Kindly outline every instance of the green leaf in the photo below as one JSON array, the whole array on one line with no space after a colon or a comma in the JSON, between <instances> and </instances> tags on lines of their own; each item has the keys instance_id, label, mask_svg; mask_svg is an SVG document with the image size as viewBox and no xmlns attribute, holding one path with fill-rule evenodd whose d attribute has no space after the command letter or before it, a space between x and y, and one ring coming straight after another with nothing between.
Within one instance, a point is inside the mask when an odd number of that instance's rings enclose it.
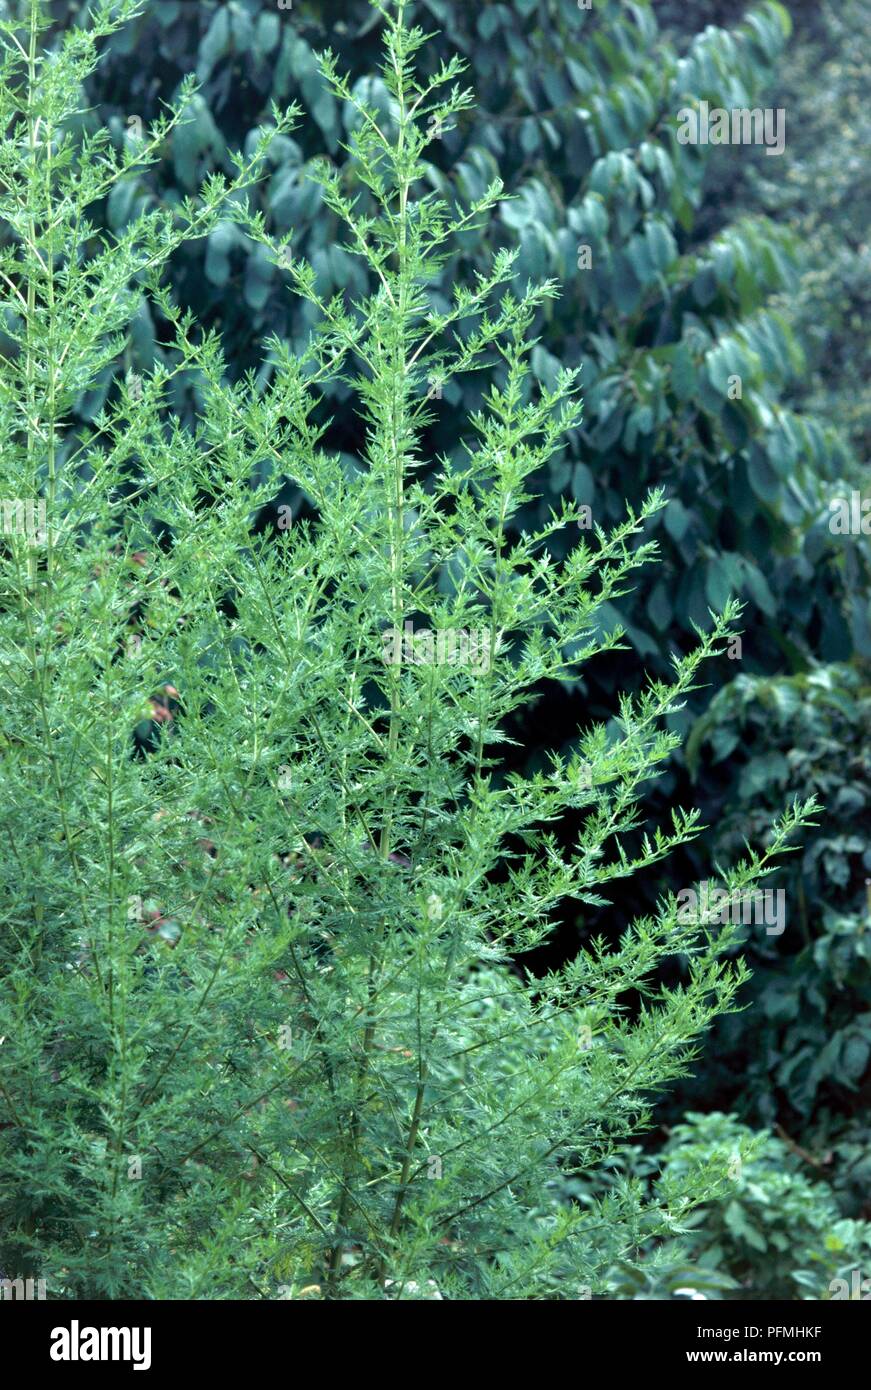
<instances>
[{"instance_id":1,"label":"green leaf","mask_svg":"<svg viewBox=\"0 0 871 1390\"><path fill-rule=\"evenodd\" d=\"M733 588L729 569L721 556L710 559L707 565L705 588L708 602L712 610L716 612L722 611L733 594Z\"/></svg>"},{"instance_id":2,"label":"green leaf","mask_svg":"<svg viewBox=\"0 0 871 1390\"><path fill-rule=\"evenodd\" d=\"M780 481L771 466L766 455L755 443L751 448L747 464L747 471L750 485L754 493L760 500L769 505L775 503L780 495L781 489Z\"/></svg>"},{"instance_id":3,"label":"green leaf","mask_svg":"<svg viewBox=\"0 0 871 1390\"><path fill-rule=\"evenodd\" d=\"M692 353L686 343L680 343L675 347L671 371L671 378L673 390L680 401L684 402L692 400L696 395L698 386L695 366Z\"/></svg>"},{"instance_id":4,"label":"green leaf","mask_svg":"<svg viewBox=\"0 0 871 1390\"><path fill-rule=\"evenodd\" d=\"M673 611L666 586L660 580L653 589L647 603L647 612L655 627L660 631L665 631L672 621Z\"/></svg>"},{"instance_id":5,"label":"green leaf","mask_svg":"<svg viewBox=\"0 0 871 1390\"><path fill-rule=\"evenodd\" d=\"M682 541L688 530L692 517L690 513L679 499L673 498L668 501L665 511L664 524L666 529L677 545Z\"/></svg>"},{"instance_id":6,"label":"green leaf","mask_svg":"<svg viewBox=\"0 0 871 1390\"><path fill-rule=\"evenodd\" d=\"M647 244L653 263L659 271L663 272L669 269L678 256L678 247L670 230L660 219L652 219L646 224L645 235Z\"/></svg>"},{"instance_id":7,"label":"green leaf","mask_svg":"<svg viewBox=\"0 0 871 1390\"><path fill-rule=\"evenodd\" d=\"M238 242L238 231L232 223L222 222L217 225L208 237L204 268L207 279L213 284L219 287L226 286L231 272L230 259L231 252Z\"/></svg>"},{"instance_id":8,"label":"green leaf","mask_svg":"<svg viewBox=\"0 0 871 1390\"><path fill-rule=\"evenodd\" d=\"M218 62L228 52L230 41L230 23L229 6L222 6L215 13L205 36L200 44L197 74L201 83L207 81Z\"/></svg>"},{"instance_id":9,"label":"green leaf","mask_svg":"<svg viewBox=\"0 0 871 1390\"><path fill-rule=\"evenodd\" d=\"M743 561L743 573L747 589L757 606L769 617L775 617L777 606L769 585L762 572L754 563L745 557Z\"/></svg>"},{"instance_id":10,"label":"green leaf","mask_svg":"<svg viewBox=\"0 0 871 1390\"><path fill-rule=\"evenodd\" d=\"M845 1079L850 1083L857 1084L865 1074L871 1054L871 1042L868 1037L853 1033L847 1036L843 1045L841 1053L841 1065Z\"/></svg>"}]
</instances>

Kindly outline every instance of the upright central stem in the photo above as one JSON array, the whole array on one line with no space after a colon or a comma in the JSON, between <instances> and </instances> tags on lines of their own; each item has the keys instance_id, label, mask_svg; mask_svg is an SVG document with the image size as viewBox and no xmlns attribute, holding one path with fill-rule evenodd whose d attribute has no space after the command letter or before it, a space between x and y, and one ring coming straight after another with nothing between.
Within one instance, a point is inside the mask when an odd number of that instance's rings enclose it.
<instances>
[{"instance_id":1,"label":"upright central stem","mask_svg":"<svg viewBox=\"0 0 871 1390\"><path fill-rule=\"evenodd\" d=\"M401 39L401 11L393 31L392 54L397 79L398 133L395 160L398 219L396 293L388 295L393 342L386 357L386 379L390 390L387 417L382 427L383 455L392 461L392 475L385 480L388 494L390 565L390 603L394 632L400 632L404 617L404 460L407 426L407 382L406 321L408 310L408 245L407 228L409 179L405 166L405 138L408 118L401 59L396 46ZM366 984L368 1004L361 1054L354 1082L354 1098L349 1139L329 1265L329 1286L335 1289L341 1267L341 1232L349 1211L354 1159L358 1161L361 1132L360 1100L367 1077L376 1032L371 1010L379 964L383 926L379 937L373 939L368 961ZM388 769L394 764L399 746L401 715L401 661L390 667L389 724L385 755ZM379 843L379 857L386 862L390 856L397 791L395 782L386 793Z\"/></svg>"}]
</instances>

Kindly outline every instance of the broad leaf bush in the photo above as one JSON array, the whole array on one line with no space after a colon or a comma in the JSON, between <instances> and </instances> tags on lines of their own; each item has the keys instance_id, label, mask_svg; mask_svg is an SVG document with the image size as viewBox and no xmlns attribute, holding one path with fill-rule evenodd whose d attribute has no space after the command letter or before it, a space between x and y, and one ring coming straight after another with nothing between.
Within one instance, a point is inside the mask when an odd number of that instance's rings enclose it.
<instances>
[{"instance_id":1,"label":"broad leaf bush","mask_svg":"<svg viewBox=\"0 0 871 1390\"><path fill-rule=\"evenodd\" d=\"M602 1190L627 1191L646 1201L654 1194L670 1218L669 1234L646 1244L634 1262L617 1261L603 1281L609 1297L631 1299L825 1300L862 1297L861 1280L871 1248L871 1222L847 1216L828 1183L809 1167L808 1155L788 1140L765 1130L754 1130L730 1115L715 1111L707 1114L691 1112L668 1132L664 1146L656 1156L638 1145L628 1146L595 1173L572 1182L573 1197L583 1203ZM718 1173L729 1193L724 1199L683 1210L681 1200L684 1189L699 1171Z\"/></svg>"},{"instance_id":2,"label":"broad leaf bush","mask_svg":"<svg viewBox=\"0 0 871 1390\"><path fill-rule=\"evenodd\" d=\"M871 1053L871 908L868 893L871 853L865 828L871 803L871 760L867 738L871 709L868 687L851 667L832 667L793 677L769 678L742 676L716 694L685 745L689 766L697 777L705 764L709 787L716 787L714 855L727 861L745 842L763 835L770 814L788 785L803 796L814 795L828 808L826 816L780 876L790 910L787 930L778 938L749 932L745 946L754 971L747 998L755 1003L735 1029L726 1022L717 1043L724 1071L713 1075L718 1092L750 1119L770 1124L780 1115L791 1131L805 1128L814 1111L829 1112L829 1144L835 1119L862 1121L866 1106L863 1086ZM734 1081L736 1056L741 1082Z\"/></svg>"},{"instance_id":3,"label":"broad leaf bush","mask_svg":"<svg viewBox=\"0 0 871 1390\"><path fill-rule=\"evenodd\" d=\"M721 1269L737 1281L741 1293L728 1296L754 1300L794 1298L816 1300L832 1298L834 1281L845 1280L850 1287L853 1271L866 1269L871 1251L871 1223L843 1217L826 1183L811 1180L800 1159L783 1140L766 1132L756 1136L732 1117L717 1113L702 1115L689 1113L685 1123L675 1127L664 1150L663 1176L678 1182L718 1156L728 1156L734 1189L727 1201L697 1211L688 1218L689 1233L684 1240L701 1269ZM750 1155L746 1162L735 1157L743 1150Z\"/></svg>"}]
</instances>

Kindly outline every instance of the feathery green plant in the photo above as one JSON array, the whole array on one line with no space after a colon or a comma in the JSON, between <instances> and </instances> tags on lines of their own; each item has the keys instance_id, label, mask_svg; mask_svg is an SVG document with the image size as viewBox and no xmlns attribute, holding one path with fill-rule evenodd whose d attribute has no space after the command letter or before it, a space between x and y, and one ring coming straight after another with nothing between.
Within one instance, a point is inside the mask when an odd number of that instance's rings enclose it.
<instances>
[{"instance_id":1,"label":"feathery green plant","mask_svg":"<svg viewBox=\"0 0 871 1390\"><path fill-rule=\"evenodd\" d=\"M516 289L510 252L446 305L429 292L434 271L502 196L498 183L465 211L421 184L426 143L469 104L456 59L421 86L413 59L426 37L395 8L381 10L390 113L378 112L322 57L331 90L353 109L349 174L322 163L315 175L370 277L362 302L321 296L316 275L245 203L272 137L291 129L297 112L279 113L231 182L215 177L181 207L149 208L108 245L86 215L134 166L157 158L193 91L139 141L75 136L80 86L107 38L140 3L107 4L46 49L38 0L28 0L23 19L2 23L0 202L5 346L0 387L4 497L11 498L0 556L3 852L0 1014L0 1264L8 1277L38 1273L56 1297L293 1297L312 1285L326 1297L580 1297L602 1291L606 1270L729 1183L728 1174L703 1171L652 1201L629 1184L583 1206L566 1197L565 1179L594 1167L647 1124L651 1095L685 1070L710 1019L734 1005L744 968L722 958L740 927L681 921L674 894L617 940L602 939L541 979L524 969L524 954L547 939L559 903L604 904L607 884L657 862L698 830L697 814L683 811L635 843L641 789L678 742L666 725L737 616L732 603L665 681L622 703L614 725L581 728L575 751L527 779L503 768L511 718L543 681L573 678L585 661L619 647L620 632L601 632L596 615L655 550L639 537L661 494L610 534L584 532L581 510L568 502L538 534L509 538L507 524L582 411L575 372L542 391L529 375L530 335L555 285ZM312 342L300 357L275 340L270 384L227 384L219 341L201 334L161 287L161 271L181 240L202 234L232 217L279 263L312 310ZM501 373L471 420L457 422L462 454L423 482L418 439L447 379L497 359ZM338 380L361 422L355 462L324 452L319 385ZM149 377L123 377L124 337L145 295L160 318L166 353ZM749 892L814 808L809 801L786 812L764 849L722 876L729 893ZM254 523L285 478L305 494L308 513L265 531ZM106 395L92 431L73 436L66 424L82 391ZM579 536L564 565L549 562L546 537L570 526ZM185 431L173 411L182 390L196 393L199 425ZM676 955L685 963L680 986L656 984L659 964Z\"/></svg>"}]
</instances>

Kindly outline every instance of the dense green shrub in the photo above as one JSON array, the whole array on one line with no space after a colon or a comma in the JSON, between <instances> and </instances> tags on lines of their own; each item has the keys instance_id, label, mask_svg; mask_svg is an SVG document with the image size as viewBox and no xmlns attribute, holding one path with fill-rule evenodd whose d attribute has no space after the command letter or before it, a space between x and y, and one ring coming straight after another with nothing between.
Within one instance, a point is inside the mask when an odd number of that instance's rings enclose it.
<instances>
[{"instance_id":1,"label":"dense green shrub","mask_svg":"<svg viewBox=\"0 0 871 1390\"><path fill-rule=\"evenodd\" d=\"M844 0L835 7L803 3L799 18L801 41L790 46L779 82L778 104L787 106L791 114L791 135L781 178L775 181L759 161L750 169L754 204L789 219L802 245L802 277L798 293L783 308L807 348L808 372L800 386L806 410L835 422L852 443L857 458L866 462L871 452L871 410L867 389L871 360L867 327L871 302L871 257L867 237L871 205L868 152L871 141L867 97L871 75L871 3L867 0Z\"/></svg>"},{"instance_id":2,"label":"dense green shrub","mask_svg":"<svg viewBox=\"0 0 871 1390\"><path fill-rule=\"evenodd\" d=\"M832 1297L832 1281L845 1278L849 1287L854 1270L864 1279L871 1268L871 1224L843 1217L826 1184L809 1180L800 1159L781 1139L769 1134L756 1135L729 1116L715 1113L707 1115L691 1114L672 1133L664 1151L663 1177L678 1184L697 1170L698 1164L709 1165L718 1157L729 1165L733 1191L728 1200L693 1213L686 1222L690 1230L684 1239L690 1255L702 1270L725 1270L737 1283L741 1292L731 1290L726 1296L750 1299L822 1299ZM740 1160L742 1147L752 1156Z\"/></svg>"},{"instance_id":3,"label":"dense green shrub","mask_svg":"<svg viewBox=\"0 0 871 1390\"><path fill-rule=\"evenodd\" d=\"M829 1185L812 1173L810 1156L767 1130L754 1130L722 1112L690 1113L671 1130L658 1156L638 1146L630 1146L605 1166L611 1172L605 1187L645 1200L654 1193L671 1216L671 1234L646 1244L637 1261L615 1263L603 1281L610 1297L638 1299L684 1298L742 1300L782 1300L862 1297L861 1285L871 1269L871 1222L845 1216ZM685 1185L700 1169L712 1175L718 1172L728 1191L726 1198L684 1214L679 1201ZM580 1201L603 1186L603 1172L573 1184L573 1195Z\"/></svg>"},{"instance_id":4,"label":"dense green shrub","mask_svg":"<svg viewBox=\"0 0 871 1390\"><path fill-rule=\"evenodd\" d=\"M784 780L815 788L829 808L826 818L781 879L789 906L788 930L780 940L751 933L744 948L754 973L740 1025L717 1028L703 1074L675 1092L670 1112L678 1116L687 1105L732 1107L752 1122L781 1122L818 1174L830 1181L845 1210L868 1217L868 1203L869 997L867 881L871 864L868 833L869 624L868 545L866 536L840 536L834 547L824 513L806 534L803 587L813 590L822 567L845 578L841 615L851 623L853 664L801 664L786 650L792 676L741 676L720 692L687 743L696 796L714 829L702 848L716 860L759 832ZM786 397L839 426L861 460L868 457L868 304L870 264L867 243L868 144L866 106L871 8L866 0L848 0L835 7L796 0L789 7L796 33L767 91L766 102L786 109L788 136L783 160L769 160L758 151L742 151L741 160L717 161L719 177L708 180L707 204L762 212L789 224L797 237L801 278L795 291L775 301L807 349L807 366ZM665 3L657 11L681 47L691 42L685 27L724 22L727 8L714 0L695 8ZM789 600L813 650L829 659L836 651L813 617L813 600L796 585ZM851 483L844 481L832 488L829 500L850 496ZM690 854L689 878L700 862Z\"/></svg>"},{"instance_id":5,"label":"dense green shrub","mask_svg":"<svg viewBox=\"0 0 871 1390\"><path fill-rule=\"evenodd\" d=\"M704 765L707 791L713 807L713 858L727 861L745 842L763 836L767 819L787 785L803 795L818 795L828 814L777 879L786 901L786 928L779 936L747 928L743 947L754 973L745 998L750 1006L736 1026L723 1022L703 1080L691 1082L674 1099L674 1110L714 1093L752 1123L781 1121L793 1135L807 1134L816 1116L815 1139L805 1138L820 1161L835 1144L850 1143L850 1127L864 1124L871 1039L871 913L867 886L871 873L871 849L865 829L871 805L871 757L868 746L871 692L851 667L832 667L793 677L767 678L740 677L717 694L687 742L688 763L697 775ZM855 1174L847 1180L853 1188L856 1213L865 1197Z\"/></svg>"},{"instance_id":6,"label":"dense green shrub","mask_svg":"<svg viewBox=\"0 0 871 1390\"><path fill-rule=\"evenodd\" d=\"M651 485L667 487L670 503L649 521L661 545L661 563L599 612L602 627L624 623L632 650L539 689L509 725L515 766L546 769L551 744L576 753L578 710L608 720L618 689L638 689L644 667L665 674L672 650L688 651L695 623L734 592L746 601L742 640L713 664L711 684L727 688L739 673L817 687L853 661L860 684L871 653L868 541L831 534L828 503L864 481L835 425L845 427L862 458L864 224L862 216L862 0L823 13L815 3L750 6L600 0L587 12L571 0L470 4L425 0L419 11L441 30L420 58L428 75L455 50L468 58L480 106L438 126L423 156L428 187L445 190L448 169L461 197L474 202L498 172L510 194L452 242L450 261L433 271L433 293L447 306L455 281L470 287L502 248L517 249L516 282L556 276L563 293L537 310L531 372L547 388L562 367L581 367L585 414L533 480L535 495L506 524L510 535L540 525L565 496L591 509L594 522L618 525L626 498L638 508ZM343 249L338 220L307 173L312 160L326 155L351 189L357 185L342 144L355 120L326 87L313 56L319 46L336 48L358 91L386 112L390 102L378 69L380 31L365 0L333 5L303 0L282 13L268 0L184 4L158 0L113 39L88 91L95 110L83 121L107 125L120 149L137 114L147 124L190 67L202 83L191 124L175 132L163 162L123 179L102 214L115 229L142 208L176 202L269 119L269 101L299 97L314 118L270 147L271 177L247 196L270 230L313 264L321 292L364 293L363 267ZM854 911L860 851L850 850L851 901L818 874L785 878L790 920L784 940L749 940L763 1009L728 1020L693 1092L676 1090L672 1103L731 1105L751 1052L761 1118L804 1128L814 1111L793 1106L801 1076L822 1066L827 1085L804 1096L812 1104L856 1106L856 1047L824 1049L829 1022L844 1029L849 999L816 973L814 942L826 953L827 919ZM274 369L268 334L301 351L312 325L311 305L284 292L289 275L229 217L175 254L169 271L175 294L221 333L232 374L251 369L264 384ZM751 770L740 747L717 761L706 744L691 788L677 756L650 793L654 808L691 795L706 823L729 834L709 834L670 871L686 884L763 827L754 780L764 767L779 768L798 729L756 719ZM679 108L700 101L786 106L788 147L778 159L750 147L684 147L673 138ZM539 971L654 904L663 884L652 873L615 887L613 911L564 905L561 935L533 964ZM446 404L422 429L422 460L463 458L453 418L479 409L490 375L487 368L433 385ZM326 442L356 468L361 448L342 382L334 382L317 414ZM128 366L147 371L162 355L169 328L144 300L133 326ZM260 524L273 525L279 505L306 516L310 501L290 480L269 499ZM826 733L833 768L853 758L855 734L844 726ZM184 416L197 408L197 380L180 374L172 383L174 407ZM784 1031L778 1021L783 973L803 1020ZM688 732L705 696L692 694L670 727ZM565 530L547 540L552 555L563 558L578 538ZM759 1046L763 1016L773 1019L773 1053ZM97 408L109 386L109 372L101 390L82 399L83 413ZM801 42L786 47L791 17ZM850 158L831 157L843 139ZM825 62L824 92L814 73Z\"/></svg>"},{"instance_id":7,"label":"dense green shrub","mask_svg":"<svg viewBox=\"0 0 871 1390\"><path fill-rule=\"evenodd\" d=\"M554 565L546 543L583 520L576 502L513 535L508 518L529 517L533 486L582 417L575 372L535 379L533 323L556 294L550 282L518 292L511 252L446 302L435 282L458 239L499 205L498 181L464 208L426 189L425 151L437 125L468 109L455 62L418 77L422 33L383 13L383 102L349 86L328 54L320 66L350 135L344 172L323 161L306 171L363 269L359 296L338 295L245 201L274 141L288 139L294 113L278 114L231 166L175 207L144 207L108 241L87 220L184 128L174 113L113 155L108 132L84 133L78 103L100 45L138 6L108 6L43 52L37 3L2 28L4 280L9 344L0 387L5 486L26 503L45 503L45 524L8 527L0 559L6 856L0 862L2 1258L7 1273L39 1273L53 1294L122 1297L295 1295L312 1283L329 1297L575 1297L605 1288L608 1270L729 1183L703 1162L658 1196L615 1190L582 1205L566 1199L565 1178L595 1170L648 1122L650 1097L688 1069L701 1033L734 1002L744 969L723 958L737 936L732 925L679 919L675 896L537 981L515 963L546 938L562 900L603 906L607 885L654 865L696 833L697 815L677 809L631 850L641 789L679 742L664 726L728 638L732 604L663 680L621 697L615 719L580 730L577 751L529 777L504 768L505 723L540 681L574 679L582 663L621 644L602 614L654 549L639 534L663 504L657 492L612 530L599 527ZM274 338L269 376L230 381L217 337L201 333L160 282L167 260L192 237L213 235L224 218L243 228L309 305L314 331L296 353ZM808 800L781 817L766 849L722 874L729 891L749 893L814 807ZM152 371L119 374L143 299L163 321L165 346ZM358 440L355 460L325 447L320 396L337 382ZM477 412L459 416L433 389L487 363L491 377ZM306 498L314 519L258 528L258 514L285 478ZM453 423L457 447L424 471L425 431L440 413ZM175 384L195 385L199 415L188 429L173 410ZM88 429L72 422L99 377L106 388ZM656 971L676 954L687 964L681 984L660 986ZM568 850L554 831L573 812L581 829Z\"/></svg>"}]
</instances>

